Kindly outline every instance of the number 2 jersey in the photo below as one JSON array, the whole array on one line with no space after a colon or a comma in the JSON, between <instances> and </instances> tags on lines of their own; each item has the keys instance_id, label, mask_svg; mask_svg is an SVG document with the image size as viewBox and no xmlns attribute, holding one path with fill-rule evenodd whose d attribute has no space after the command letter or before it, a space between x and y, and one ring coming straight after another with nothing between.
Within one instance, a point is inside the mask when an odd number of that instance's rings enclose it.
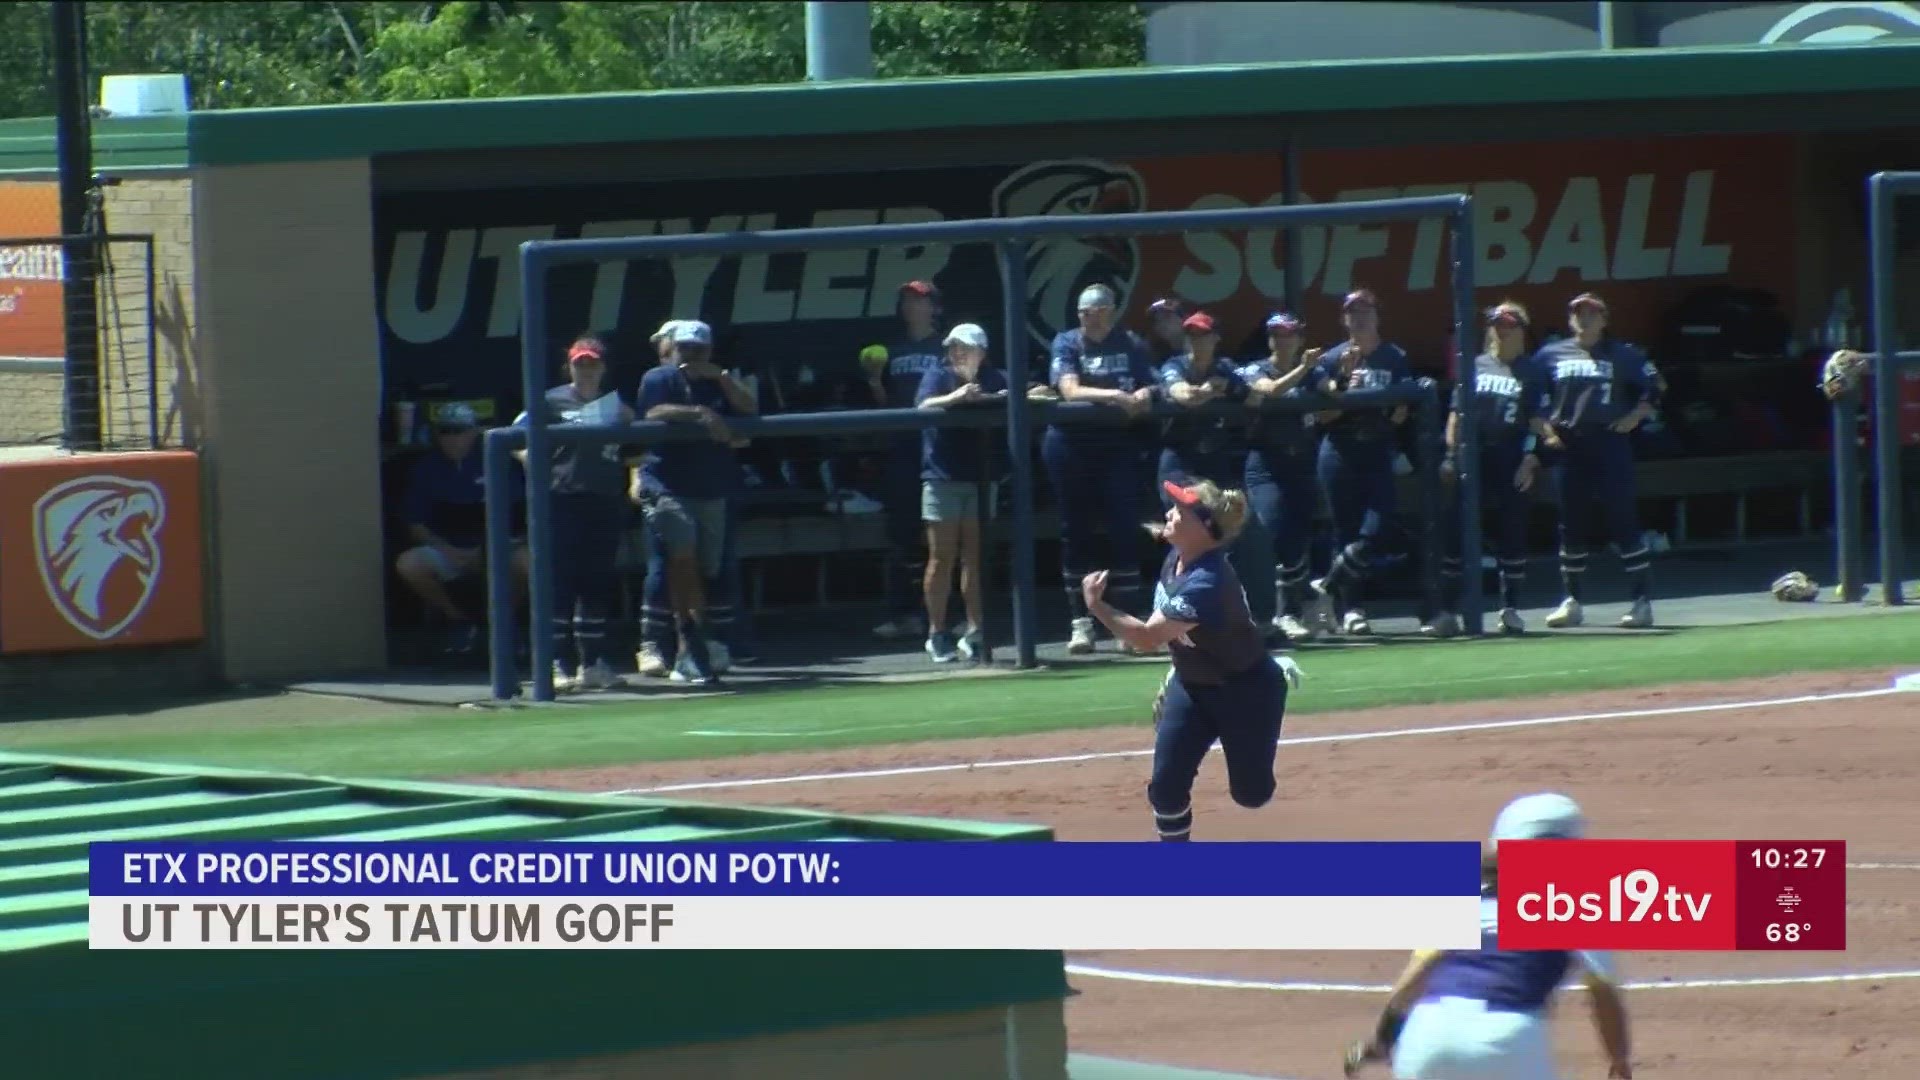
<instances>
[{"instance_id":1,"label":"number 2 jersey","mask_svg":"<svg viewBox=\"0 0 1920 1080\"><path fill-rule=\"evenodd\" d=\"M1560 432L1581 436L1605 433L1610 425L1656 394L1659 381L1651 360L1637 347L1605 337L1589 349L1570 336L1542 346L1534 360L1547 384L1541 409L1549 423Z\"/></svg>"},{"instance_id":2,"label":"number 2 jersey","mask_svg":"<svg viewBox=\"0 0 1920 1080\"><path fill-rule=\"evenodd\" d=\"M1526 358L1517 359L1511 366L1484 352L1474 360L1474 407L1478 441L1481 446L1515 446L1524 441L1529 432L1530 421L1541 400L1544 388L1538 367ZM1462 411L1462 389L1456 386L1451 406L1456 413Z\"/></svg>"}]
</instances>

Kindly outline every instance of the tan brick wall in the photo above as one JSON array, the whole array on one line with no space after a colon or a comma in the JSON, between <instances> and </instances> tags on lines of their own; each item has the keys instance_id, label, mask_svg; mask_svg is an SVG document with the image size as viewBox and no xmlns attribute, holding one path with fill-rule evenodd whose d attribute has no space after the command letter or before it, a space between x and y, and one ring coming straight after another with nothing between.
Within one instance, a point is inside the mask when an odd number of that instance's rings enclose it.
<instances>
[{"instance_id":1,"label":"tan brick wall","mask_svg":"<svg viewBox=\"0 0 1920 1080\"><path fill-rule=\"evenodd\" d=\"M206 467L213 641L219 674L237 681L262 681L374 671L385 667L384 582L376 421L380 397L369 166L363 161L209 168L196 174L192 188L197 399Z\"/></svg>"},{"instance_id":2,"label":"tan brick wall","mask_svg":"<svg viewBox=\"0 0 1920 1080\"><path fill-rule=\"evenodd\" d=\"M184 175L124 180L105 189L107 228L114 234L151 234L154 242L153 299L155 342L152 373L148 365L148 278L143 244L110 244L99 297L99 346L103 440L109 447L140 448L149 445L156 429L162 446L190 445L193 434L193 351L191 343L193 277L191 179ZM0 371L0 446L56 442L63 428L64 378L57 369L44 372ZM158 423L153 420L157 389Z\"/></svg>"},{"instance_id":3,"label":"tan brick wall","mask_svg":"<svg viewBox=\"0 0 1920 1080\"><path fill-rule=\"evenodd\" d=\"M134 244L113 245L109 254L115 263L112 289L102 293L103 428L109 444L129 445L147 439L152 432L149 386L157 393L159 441L166 446L191 445L197 432L197 352L192 343L194 281L192 180L182 178L128 179L106 189L105 208L108 230L120 234L152 234L155 245L152 290L154 380L149 380L146 332L148 292L143 250Z\"/></svg>"}]
</instances>

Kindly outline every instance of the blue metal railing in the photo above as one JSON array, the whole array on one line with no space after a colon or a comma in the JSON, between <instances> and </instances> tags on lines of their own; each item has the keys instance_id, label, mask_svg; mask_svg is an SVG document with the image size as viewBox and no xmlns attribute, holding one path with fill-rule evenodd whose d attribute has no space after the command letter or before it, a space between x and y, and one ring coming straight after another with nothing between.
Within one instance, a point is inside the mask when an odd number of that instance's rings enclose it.
<instances>
[{"instance_id":1,"label":"blue metal railing","mask_svg":"<svg viewBox=\"0 0 1920 1080\"><path fill-rule=\"evenodd\" d=\"M525 443L529 567L529 628L534 700L553 698L551 495L551 460L556 438L636 444L650 438L678 438L661 425L640 424L629 428L554 427L536 406L544 397L549 367L546 284L553 268L616 259L695 257L934 244L993 243L1000 259L1004 302L1002 340L1009 386L1025 387L1030 380L1026 322L1025 241L1043 238L1152 235L1202 231L1276 229L1445 218L1452 228L1455 340L1465 352L1475 324L1471 200L1464 194L1388 200L1219 210L982 219L933 223L528 242L521 246L522 388L529 415L524 430L489 433L489 574L496 696L512 696L501 673L512 665L511 636L501 637L511 609L508 553L504 544L511 509L497 480L510 441ZM1034 667L1037 633L1034 593L1032 434L1037 419L1096 423L1094 406L1033 406L1013 394L1003 419L1011 452L1012 593L1017 664ZM966 413L926 414L911 410L896 417L880 412L783 416L729 424L744 437L894 431L937 425L971 426ZM1479 478L1471 379L1461 380L1465 401L1456 464L1462 513L1461 553L1467 567L1480 565ZM1480 575L1466 574L1460 613L1469 634L1481 632L1483 614ZM1430 387L1383 404L1415 404ZM1360 407L1360 394L1341 399L1344 407Z\"/></svg>"},{"instance_id":2,"label":"blue metal railing","mask_svg":"<svg viewBox=\"0 0 1920 1080\"><path fill-rule=\"evenodd\" d=\"M1868 180L1869 215L1871 349L1875 355L1873 387L1875 459L1881 586L1883 602L1893 606L1904 602L1901 558L1903 541L1900 427L1901 374L1910 366L1920 364L1920 353L1900 352L1895 307L1896 237L1895 201L1902 196L1920 195L1920 172L1880 172ZM1858 488L1842 487L1838 497L1847 497Z\"/></svg>"}]
</instances>

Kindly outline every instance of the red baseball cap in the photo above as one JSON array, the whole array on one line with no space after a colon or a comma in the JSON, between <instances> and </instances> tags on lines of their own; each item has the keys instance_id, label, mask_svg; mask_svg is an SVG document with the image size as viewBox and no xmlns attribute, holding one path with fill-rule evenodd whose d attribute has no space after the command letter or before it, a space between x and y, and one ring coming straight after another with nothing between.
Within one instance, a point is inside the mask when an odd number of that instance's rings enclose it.
<instances>
[{"instance_id":1,"label":"red baseball cap","mask_svg":"<svg viewBox=\"0 0 1920 1080\"><path fill-rule=\"evenodd\" d=\"M602 348L599 343L590 341L581 341L573 344L570 348L568 354L568 360L570 364L590 360L604 362L604 356Z\"/></svg>"},{"instance_id":2,"label":"red baseball cap","mask_svg":"<svg viewBox=\"0 0 1920 1080\"><path fill-rule=\"evenodd\" d=\"M1488 309L1485 316L1488 325L1499 327L1517 327L1524 328L1529 325L1526 317L1519 309L1506 305L1498 305Z\"/></svg>"},{"instance_id":3,"label":"red baseball cap","mask_svg":"<svg viewBox=\"0 0 1920 1080\"><path fill-rule=\"evenodd\" d=\"M1215 324L1213 318L1205 312L1197 312L1184 319L1181 325L1183 330L1190 334L1208 334L1215 332Z\"/></svg>"},{"instance_id":4,"label":"red baseball cap","mask_svg":"<svg viewBox=\"0 0 1920 1080\"><path fill-rule=\"evenodd\" d=\"M903 295L910 295L931 298L937 295L937 288L929 282L922 280L911 280L901 285L899 291Z\"/></svg>"},{"instance_id":5,"label":"red baseball cap","mask_svg":"<svg viewBox=\"0 0 1920 1080\"><path fill-rule=\"evenodd\" d=\"M1199 507L1203 509L1198 491L1180 484L1178 481L1169 479L1163 482L1163 489L1169 497L1179 504L1190 508Z\"/></svg>"},{"instance_id":6,"label":"red baseball cap","mask_svg":"<svg viewBox=\"0 0 1920 1080\"><path fill-rule=\"evenodd\" d=\"M1569 311L1575 310L1583 306L1594 306L1603 313L1608 312L1608 305L1597 295L1590 292L1583 292L1572 299L1568 305Z\"/></svg>"}]
</instances>

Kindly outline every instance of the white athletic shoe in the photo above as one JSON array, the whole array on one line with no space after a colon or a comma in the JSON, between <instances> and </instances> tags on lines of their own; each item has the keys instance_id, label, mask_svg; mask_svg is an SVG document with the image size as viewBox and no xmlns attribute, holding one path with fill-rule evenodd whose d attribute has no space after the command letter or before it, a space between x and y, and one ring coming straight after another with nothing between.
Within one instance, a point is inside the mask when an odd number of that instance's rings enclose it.
<instances>
[{"instance_id":1,"label":"white athletic shoe","mask_svg":"<svg viewBox=\"0 0 1920 1080\"><path fill-rule=\"evenodd\" d=\"M1300 642L1309 641L1317 636L1314 630L1296 616L1289 614L1278 617L1272 622L1276 629L1290 642Z\"/></svg>"},{"instance_id":2,"label":"white athletic shoe","mask_svg":"<svg viewBox=\"0 0 1920 1080\"><path fill-rule=\"evenodd\" d=\"M1554 629L1577 627L1584 623L1584 612L1580 602L1568 596L1556 610L1547 616L1545 622L1548 627Z\"/></svg>"},{"instance_id":3,"label":"white athletic shoe","mask_svg":"<svg viewBox=\"0 0 1920 1080\"><path fill-rule=\"evenodd\" d=\"M1309 584L1313 596L1309 604L1307 619L1308 625L1316 636L1334 633L1336 625L1333 598L1326 588L1325 578L1311 580Z\"/></svg>"},{"instance_id":4,"label":"white athletic shoe","mask_svg":"<svg viewBox=\"0 0 1920 1080\"><path fill-rule=\"evenodd\" d=\"M1420 631L1423 636L1438 638L1450 638L1458 635L1461 629L1458 617L1449 612L1442 612L1429 622L1423 625Z\"/></svg>"},{"instance_id":5,"label":"white athletic shoe","mask_svg":"<svg viewBox=\"0 0 1920 1080\"><path fill-rule=\"evenodd\" d=\"M979 660L985 651L981 630L971 622L963 625L957 637L957 650L961 656L970 662Z\"/></svg>"},{"instance_id":6,"label":"white athletic shoe","mask_svg":"<svg viewBox=\"0 0 1920 1080\"><path fill-rule=\"evenodd\" d=\"M927 637L924 648L934 663L951 663L956 659L957 653L951 635L945 632L937 631Z\"/></svg>"},{"instance_id":7,"label":"white athletic shoe","mask_svg":"<svg viewBox=\"0 0 1920 1080\"><path fill-rule=\"evenodd\" d=\"M1652 607L1649 599L1643 597L1634 600L1628 612L1619 619L1619 626L1632 629L1652 627L1654 620Z\"/></svg>"},{"instance_id":8,"label":"white athletic shoe","mask_svg":"<svg viewBox=\"0 0 1920 1080\"><path fill-rule=\"evenodd\" d=\"M1357 608L1346 612L1342 622L1342 629L1345 634L1353 636L1365 636L1371 634L1371 625L1366 615Z\"/></svg>"},{"instance_id":9,"label":"white athletic shoe","mask_svg":"<svg viewBox=\"0 0 1920 1080\"><path fill-rule=\"evenodd\" d=\"M556 661L553 665L553 686L556 694L565 694L574 692L579 688L580 678L562 662Z\"/></svg>"},{"instance_id":10,"label":"white athletic shoe","mask_svg":"<svg viewBox=\"0 0 1920 1080\"><path fill-rule=\"evenodd\" d=\"M576 688L580 690L602 690L615 688L624 684L621 679L603 659L580 671Z\"/></svg>"},{"instance_id":11,"label":"white athletic shoe","mask_svg":"<svg viewBox=\"0 0 1920 1080\"><path fill-rule=\"evenodd\" d=\"M669 671L669 666L666 662L658 645L653 642L643 642L636 655L637 672L642 676L652 678L665 677Z\"/></svg>"},{"instance_id":12,"label":"white athletic shoe","mask_svg":"<svg viewBox=\"0 0 1920 1080\"><path fill-rule=\"evenodd\" d=\"M1524 620L1517 609L1509 607L1501 609L1498 620L1500 628L1503 633L1516 635L1525 633L1526 625Z\"/></svg>"},{"instance_id":13,"label":"white athletic shoe","mask_svg":"<svg viewBox=\"0 0 1920 1080\"><path fill-rule=\"evenodd\" d=\"M1095 643L1092 619L1084 617L1072 620L1070 637L1067 648L1068 654L1079 655L1094 652Z\"/></svg>"}]
</instances>

